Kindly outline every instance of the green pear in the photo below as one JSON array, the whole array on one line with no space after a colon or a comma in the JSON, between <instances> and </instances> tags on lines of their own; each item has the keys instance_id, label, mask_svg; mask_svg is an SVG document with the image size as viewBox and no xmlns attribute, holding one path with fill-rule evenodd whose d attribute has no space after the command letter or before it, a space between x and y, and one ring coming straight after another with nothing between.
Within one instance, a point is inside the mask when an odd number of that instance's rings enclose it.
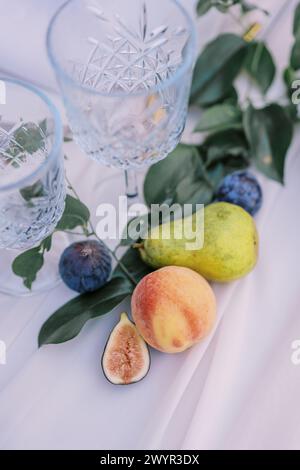
<instances>
[{"instance_id":1,"label":"green pear","mask_svg":"<svg viewBox=\"0 0 300 470\"><path fill-rule=\"evenodd\" d=\"M258 236L254 220L245 210L238 206L227 203L222 202L210 204L204 208L204 240L203 247L193 250L187 249L187 240L182 237L178 240L176 235L182 228L182 219L171 222L152 229L144 243L139 246L140 253L143 260L152 267L157 268L170 265L187 267L192 269L211 281L226 282L238 279L249 273L256 265L258 254ZM184 219L184 223L195 225L195 214ZM162 234L167 227L171 236L165 240Z\"/></svg>"}]
</instances>

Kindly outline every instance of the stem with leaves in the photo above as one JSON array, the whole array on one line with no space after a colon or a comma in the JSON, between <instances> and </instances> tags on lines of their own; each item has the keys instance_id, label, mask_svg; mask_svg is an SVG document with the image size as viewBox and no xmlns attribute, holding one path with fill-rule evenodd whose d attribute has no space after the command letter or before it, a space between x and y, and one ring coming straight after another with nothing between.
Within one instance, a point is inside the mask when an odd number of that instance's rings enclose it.
<instances>
[{"instance_id":1,"label":"stem with leaves","mask_svg":"<svg viewBox=\"0 0 300 470\"><path fill-rule=\"evenodd\" d=\"M114 249L116 250L111 250L107 244L102 240L98 236L93 224L89 218L88 224L90 231L83 234L88 237L94 236L95 237L104 244L109 252L116 262L117 264L128 278L134 285L137 285L137 282L128 270L124 265L121 260L117 257L116 252L120 245L119 245ZM75 197L80 201L79 195L78 194L75 189L66 175L65 177L68 184L68 188L72 191Z\"/></svg>"}]
</instances>

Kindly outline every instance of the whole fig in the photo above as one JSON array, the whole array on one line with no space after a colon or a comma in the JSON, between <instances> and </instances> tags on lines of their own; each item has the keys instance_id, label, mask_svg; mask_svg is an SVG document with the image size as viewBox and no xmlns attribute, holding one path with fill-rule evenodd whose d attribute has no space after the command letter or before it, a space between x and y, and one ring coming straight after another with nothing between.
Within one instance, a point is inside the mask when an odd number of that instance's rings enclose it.
<instances>
[{"instance_id":1,"label":"whole fig","mask_svg":"<svg viewBox=\"0 0 300 470\"><path fill-rule=\"evenodd\" d=\"M73 290L80 293L92 292L102 287L107 281L111 273L111 257L109 252L104 243L95 240L87 241L75 242L65 249L60 259L59 266L59 271L62 279L67 286Z\"/></svg>"}]
</instances>

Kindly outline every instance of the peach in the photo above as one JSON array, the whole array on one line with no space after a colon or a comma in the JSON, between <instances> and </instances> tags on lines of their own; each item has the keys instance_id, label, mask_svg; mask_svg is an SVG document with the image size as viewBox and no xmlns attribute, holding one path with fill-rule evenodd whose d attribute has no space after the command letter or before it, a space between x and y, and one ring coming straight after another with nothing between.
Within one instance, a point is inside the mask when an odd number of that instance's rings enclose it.
<instances>
[{"instance_id":1,"label":"peach","mask_svg":"<svg viewBox=\"0 0 300 470\"><path fill-rule=\"evenodd\" d=\"M132 316L140 333L147 343L154 348L167 353L175 353L183 351L197 343L210 332L214 324L216 316L216 302L214 294L208 282L199 274L188 268L172 266L168 266L153 272L143 278L135 288L132 298Z\"/></svg>"}]
</instances>

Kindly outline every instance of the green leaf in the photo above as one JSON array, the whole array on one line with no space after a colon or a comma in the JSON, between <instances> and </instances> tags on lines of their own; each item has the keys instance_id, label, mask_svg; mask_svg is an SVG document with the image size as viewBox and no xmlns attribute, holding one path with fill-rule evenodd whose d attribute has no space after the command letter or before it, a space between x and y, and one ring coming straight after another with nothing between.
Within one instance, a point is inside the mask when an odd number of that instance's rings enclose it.
<instances>
[{"instance_id":1,"label":"green leaf","mask_svg":"<svg viewBox=\"0 0 300 470\"><path fill-rule=\"evenodd\" d=\"M150 213L148 213L134 218L129 221L125 229L124 230L122 239L119 245L123 247L127 246L131 246L142 238L145 231L149 225L150 221ZM137 233L136 237L134 238L131 237L130 231L133 227Z\"/></svg>"},{"instance_id":2,"label":"green leaf","mask_svg":"<svg viewBox=\"0 0 300 470\"><path fill-rule=\"evenodd\" d=\"M294 123L298 123L299 121L298 110L298 105L293 103L293 95L295 91L294 84L295 81L298 80L297 74L294 69L290 66L284 70L283 75L283 79L286 85L287 93L288 96L290 100L290 103L285 106L284 108L289 117Z\"/></svg>"},{"instance_id":3,"label":"green leaf","mask_svg":"<svg viewBox=\"0 0 300 470\"><path fill-rule=\"evenodd\" d=\"M47 120L46 118L44 119L43 120L39 122L39 127L44 135L47 136Z\"/></svg>"},{"instance_id":4,"label":"green leaf","mask_svg":"<svg viewBox=\"0 0 300 470\"><path fill-rule=\"evenodd\" d=\"M231 128L242 128L242 114L241 110L237 107L229 104L220 104L212 107L207 110L202 114L201 119L195 129L196 132L215 131L219 131Z\"/></svg>"},{"instance_id":5,"label":"green leaf","mask_svg":"<svg viewBox=\"0 0 300 470\"><path fill-rule=\"evenodd\" d=\"M40 127L33 123L27 123L19 127L14 133L14 139L22 149L22 151L26 151L30 154L33 154L44 147L44 141L45 137Z\"/></svg>"},{"instance_id":6,"label":"green leaf","mask_svg":"<svg viewBox=\"0 0 300 470\"><path fill-rule=\"evenodd\" d=\"M60 308L44 323L40 331L38 341L39 347L46 344L56 344L65 342L71 340L79 334L85 324L88 320L97 318L110 312L122 302L126 297L132 293L133 287L131 283L123 278L119 277L112 279L103 287L95 292L81 295L76 297Z\"/></svg>"},{"instance_id":7,"label":"green leaf","mask_svg":"<svg viewBox=\"0 0 300 470\"><path fill-rule=\"evenodd\" d=\"M292 88L293 82L297 79L297 75L294 69L290 66L286 68L283 73L283 78L287 88L288 94L288 96L291 96L292 92Z\"/></svg>"},{"instance_id":8,"label":"green leaf","mask_svg":"<svg viewBox=\"0 0 300 470\"><path fill-rule=\"evenodd\" d=\"M140 256L138 250L134 248L129 248L126 252L121 259L122 264L123 264L135 280L138 282L146 275L153 271L153 270L142 261ZM123 271L120 266L117 266L113 273L112 278L116 278L121 277L128 280L125 273Z\"/></svg>"},{"instance_id":9,"label":"green leaf","mask_svg":"<svg viewBox=\"0 0 300 470\"><path fill-rule=\"evenodd\" d=\"M196 205L197 204L208 204L212 201L214 193L214 188L212 184L209 179L200 178L192 182L191 183L190 178L187 177L180 182L177 188L176 194L178 201L183 201L182 204L188 203Z\"/></svg>"},{"instance_id":10,"label":"green leaf","mask_svg":"<svg viewBox=\"0 0 300 470\"><path fill-rule=\"evenodd\" d=\"M295 10L293 26L293 33L295 37L298 37L300 34L300 3L299 3L296 8Z\"/></svg>"},{"instance_id":11,"label":"green leaf","mask_svg":"<svg viewBox=\"0 0 300 470\"><path fill-rule=\"evenodd\" d=\"M198 154L196 147L189 145L179 144L174 151L169 154L167 158L152 166L147 172L144 183L144 195L146 204L150 207L153 204L160 204L169 199L173 200L174 194L179 183L185 176L193 173L197 167Z\"/></svg>"},{"instance_id":12,"label":"green leaf","mask_svg":"<svg viewBox=\"0 0 300 470\"><path fill-rule=\"evenodd\" d=\"M300 68L300 35L296 40L293 46L291 53L290 63L292 68L295 70L299 70Z\"/></svg>"},{"instance_id":13,"label":"green leaf","mask_svg":"<svg viewBox=\"0 0 300 470\"><path fill-rule=\"evenodd\" d=\"M24 188L20 190L20 193L24 199L28 202L29 202L33 199L45 196L43 184L41 181L38 181L32 185L25 187Z\"/></svg>"},{"instance_id":14,"label":"green leaf","mask_svg":"<svg viewBox=\"0 0 300 470\"><path fill-rule=\"evenodd\" d=\"M207 107L225 101L232 92L233 86L232 84L239 73L243 63L245 56L245 50L243 49L231 58L222 69L198 94L196 98L192 103L198 106Z\"/></svg>"},{"instance_id":15,"label":"green leaf","mask_svg":"<svg viewBox=\"0 0 300 470\"><path fill-rule=\"evenodd\" d=\"M205 15L210 8L215 7L219 11L223 13L227 13L230 8L236 4L240 4L243 13L247 13L255 9L262 9L249 3L245 0L198 0L197 8L197 12L199 16ZM264 10L261 10L267 14L269 13Z\"/></svg>"},{"instance_id":16,"label":"green leaf","mask_svg":"<svg viewBox=\"0 0 300 470\"><path fill-rule=\"evenodd\" d=\"M38 272L42 267L44 263L44 258L42 253L40 253L40 247L36 247L25 252L16 257L13 262L12 267L14 274L22 278L25 286L29 289L31 289L32 285L36 278Z\"/></svg>"},{"instance_id":17,"label":"green leaf","mask_svg":"<svg viewBox=\"0 0 300 470\"><path fill-rule=\"evenodd\" d=\"M208 12L213 5L213 1L211 0L199 0L197 6L197 12L198 16L201 16Z\"/></svg>"},{"instance_id":18,"label":"green leaf","mask_svg":"<svg viewBox=\"0 0 300 470\"><path fill-rule=\"evenodd\" d=\"M221 12L223 13L227 13L229 9L230 8L241 1L242 0L216 0L212 3L214 3L216 8Z\"/></svg>"},{"instance_id":19,"label":"green leaf","mask_svg":"<svg viewBox=\"0 0 300 470\"><path fill-rule=\"evenodd\" d=\"M226 33L219 36L207 45L198 59L195 67L192 85L190 102L195 104L206 105L210 104L226 96L232 86L233 82L240 70L244 59L244 52L249 45L240 37L230 33Z\"/></svg>"},{"instance_id":20,"label":"green leaf","mask_svg":"<svg viewBox=\"0 0 300 470\"><path fill-rule=\"evenodd\" d=\"M37 274L40 271L44 264L44 253L50 251L52 244L52 234L45 239L41 243L38 247L28 250L17 256L13 262L12 267L14 274L22 278L25 286L30 290L34 281L36 280Z\"/></svg>"},{"instance_id":21,"label":"green leaf","mask_svg":"<svg viewBox=\"0 0 300 470\"><path fill-rule=\"evenodd\" d=\"M260 42L250 44L247 53L244 65L246 70L250 75L257 83L264 94L266 93L273 82L276 72L276 70L272 55L264 43Z\"/></svg>"},{"instance_id":22,"label":"green leaf","mask_svg":"<svg viewBox=\"0 0 300 470\"><path fill-rule=\"evenodd\" d=\"M180 144L167 158L154 165L149 169L144 182L144 194L145 200L149 207L153 204L161 204L168 200L171 204L176 203L180 204L191 203L202 203L202 196L207 202L208 196L207 184L209 183L206 178L205 170L198 148L192 145L186 145ZM206 181L205 186L202 181Z\"/></svg>"},{"instance_id":23,"label":"green leaf","mask_svg":"<svg viewBox=\"0 0 300 470\"><path fill-rule=\"evenodd\" d=\"M227 130L209 135L202 145L206 158L205 162L207 168L219 162L224 162L231 158L243 160L246 165L248 164L249 154L249 146L245 136L244 132L236 130Z\"/></svg>"},{"instance_id":24,"label":"green leaf","mask_svg":"<svg viewBox=\"0 0 300 470\"><path fill-rule=\"evenodd\" d=\"M295 123L299 123L298 108L298 106L293 104L292 102L284 107L284 109L288 116L291 121Z\"/></svg>"},{"instance_id":25,"label":"green leaf","mask_svg":"<svg viewBox=\"0 0 300 470\"><path fill-rule=\"evenodd\" d=\"M276 104L271 104L266 107L261 109L255 109L251 104L247 109L244 116L244 127L251 149L253 159L258 169L268 177L283 183L284 177L284 168L286 155L292 140L293 132L293 125L284 109L280 106Z\"/></svg>"},{"instance_id":26,"label":"green leaf","mask_svg":"<svg viewBox=\"0 0 300 470\"><path fill-rule=\"evenodd\" d=\"M216 104L230 104L236 106L238 105L238 94L236 90L233 86L231 86L227 94L223 97L221 102Z\"/></svg>"},{"instance_id":27,"label":"green leaf","mask_svg":"<svg viewBox=\"0 0 300 470\"><path fill-rule=\"evenodd\" d=\"M131 219L128 223L123 231L122 238L119 245L123 247L130 246L139 240L139 237L135 238L131 238L129 235L128 230L131 223L139 223L141 219L142 220L143 220L143 216L139 216L141 217L136 217Z\"/></svg>"},{"instance_id":28,"label":"green leaf","mask_svg":"<svg viewBox=\"0 0 300 470\"><path fill-rule=\"evenodd\" d=\"M79 226L86 226L90 218L90 213L88 208L79 200L67 194L65 204L65 209L62 217L57 225L56 230L64 231L65 230L72 230Z\"/></svg>"},{"instance_id":29,"label":"green leaf","mask_svg":"<svg viewBox=\"0 0 300 470\"><path fill-rule=\"evenodd\" d=\"M49 252L51 250L52 244L52 234L42 241L42 242L40 246L43 253L46 251Z\"/></svg>"},{"instance_id":30,"label":"green leaf","mask_svg":"<svg viewBox=\"0 0 300 470\"><path fill-rule=\"evenodd\" d=\"M241 7L243 15L244 14L246 14L254 10L259 10L265 14L265 15L269 15L269 12L266 10L258 6L248 2L247 0L240 0Z\"/></svg>"}]
</instances>

